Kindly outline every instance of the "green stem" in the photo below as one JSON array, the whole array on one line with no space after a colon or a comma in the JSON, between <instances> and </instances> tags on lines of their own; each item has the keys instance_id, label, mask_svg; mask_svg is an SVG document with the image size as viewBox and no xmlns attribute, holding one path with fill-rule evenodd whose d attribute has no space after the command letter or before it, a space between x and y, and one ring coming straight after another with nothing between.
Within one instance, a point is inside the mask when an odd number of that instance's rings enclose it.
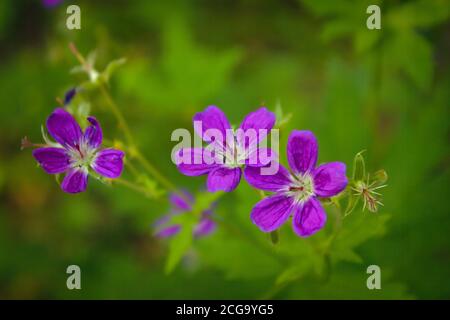
<instances>
[{"instance_id":1,"label":"green stem","mask_svg":"<svg viewBox=\"0 0 450 320\"><path fill-rule=\"evenodd\" d=\"M164 176L144 157L142 153L138 148L136 144L128 124L120 109L114 101L108 91L105 83L100 80L99 85L100 90L107 103L107 105L113 114L116 118L119 124L119 128L123 131L128 144L128 149L130 152L132 157L134 156L152 176L160 182L167 190L171 191L178 192L176 187ZM81 54L73 43L70 43L69 46L71 50L74 55L79 61L82 66L87 70L90 68L82 54Z\"/></svg>"},{"instance_id":2,"label":"green stem","mask_svg":"<svg viewBox=\"0 0 450 320\"><path fill-rule=\"evenodd\" d=\"M118 121L120 129L123 131L128 144L128 150L130 151L131 157L135 157L139 161L146 171L161 183L166 189L177 193L184 197L173 183L163 175L156 168L151 162L146 159L135 143L135 142L128 124L120 109L116 104L109 93L104 82L99 83L100 90L107 103L108 106ZM270 248L251 236L232 225L219 219L214 220L225 229L251 244L283 264L285 264L290 260L286 257L276 253ZM146 189L129 181L122 179L116 179L112 182L119 184L143 195L149 198L150 196ZM71 42L70 47L75 56L86 69L90 68L84 58ZM262 192L260 194L263 199L266 195Z\"/></svg>"},{"instance_id":3,"label":"green stem","mask_svg":"<svg viewBox=\"0 0 450 320\"><path fill-rule=\"evenodd\" d=\"M148 198L152 198L153 199L149 193L146 189L134 183L124 179L120 178L112 180L112 184L116 184L115 183L123 186L138 193L139 193Z\"/></svg>"},{"instance_id":4,"label":"green stem","mask_svg":"<svg viewBox=\"0 0 450 320\"><path fill-rule=\"evenodd\" d=\"M160 182L167 190L175 192L181 196L185 196L181 193L180 193L177 187L156 169L143 155L140 150L136 149L135 151L135 155L134 155L136 158L148 172Z\"/></svg>"},{"instance_id":5,"label":"green stem","mask_svg":"<svg viewBox=\"0 0 450 320\"><path fill-rule=\"evenodd\" d=\"M107 90L104 84L100 84L100 89L103 95L107 101L110 108L119 123L120 128L122 129L129 145L128 150L132 151L131 152L131 157L135 157L142 165L148 173L152 175L156 179L169 191L178 192L176 187L163 175L156 168L149 160L144 157L142 153L136 145L128 125L125 119L120 110L114 102Z\"/></svg>"},{"instance_id":6,"label":"green stem","mask_svg":"<svg viewBox=\"0 0 450 320\"><path fill-rule=\"evenodd\" d=\"M100 83L99 87L102 94L107 102L107 104L119 123L119 126L123 131L128 144L131 149L136 148L136 146L135 142L128 125L122 113L118 107L115 103L107 90L105 85L104 83Z\"/></svg>"},{"instance_id":7,"label":"green stem","mask_svg":"<svg viewBox=\"0 0 450 320\"><path fill-rule=\"evenodd\" d=\"M139 177L139 173L135 166L134 166L132 162L126 159L125 160L125 166L127 166L131 172L134 177L134 178L138 178Z\"/></svg>"}]
</instances>

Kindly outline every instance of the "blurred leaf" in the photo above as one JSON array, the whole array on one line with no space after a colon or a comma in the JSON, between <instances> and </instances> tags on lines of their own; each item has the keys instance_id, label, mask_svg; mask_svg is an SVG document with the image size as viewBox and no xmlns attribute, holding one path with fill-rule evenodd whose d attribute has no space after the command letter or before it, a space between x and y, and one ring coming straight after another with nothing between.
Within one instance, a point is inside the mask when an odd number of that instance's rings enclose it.
<instances>
[{"instance_id":1,"label":"blurred leaf","mask_svg":"<svg viewBox=\"0 0 450 320\"><path fill-rule=\"evenodd\" d=\"M350 191L349 190L349 194L347 203L346 208L344 212L344 217L350 214L354 211L357 206L359 202L359 196L354 195L354 192Z\"/></svg>"},{"instance_id":2,"label":"blurred leaf","mask_svg":"<svg viewBox=\"0 0 450 320\"><path fill-rule=\"evenodd\" d=\"M293 265L291 266L286 268L276 279L275 283L276 285L280 285L297 280L306 274L310 272L310 271L313 266L310 259L304 259Z\"/></svg>"},{"instance_id":3,"label":"blurred leaf","mask_svg":"<svg viewBox=\"0 0 450 320\"><path fill-rule=\"evenodd\" d=\"M186 223L181 226L182 227L180 231L170 239L169 248L169 253L167 259L167 261L165 266L165 270L166 274L170 274L179 263L185 254L191 246L193 238L192 224Z\"/></svg>"},{"instance_id":4,"label":"blurred leaf","mask_svg":"<svg viewBox=\"0 0 450 320\"><path fill-rule=\"evenodd\" d=\"M355 35L354 42L355 50L357 53L361 53L366 52L374 48L374 47L377 43L381 37L382 33L380 31L376 30L363 29L363 30L358 31Z\"/></svg>"},{"instance_id":5,"label":"blurred leaf","mask_svg":"<svg viewBox=\"0 0 450 320\"><path fill-rule=\"evenodd\" d=\"M448 0L419 0L415 1L410 1L390 10L387 14L386 22L400 31L410 29L416 27L431 27L437 24L442 23L450 17L450 8Z\"/></svg>"},{"instance_id":6,"label":"blurred leaf","mask_svg":"<svg viewBox=\"0 0 450 320\"><path fill-rule=\"evenodd\" d=\"M342 230L341 230L332 244L330 251L331 257L335 263L340 260L345 261L359 263L363 262L361 259L353 250L370 239L384 235L386 228L386 224L390 217L390 216L384 213L379 215L371 215L357 214L349 215L342 221Z\"/></svg>"},{"instance_id":7,"label":"blurred leaf","mask_svg":"<svg viewBox=\"0 0 450 320\"><path fill-rule=\"evenodd\" d=\"M124 58L119 58L121 59L114 60L109 63L105 69L100 75L105 82L109 82L110 78L115 71L126 62L126 59Z\"/></svg>"},{"instance_id":8,"label":"blurred leaf","mask_svg":"<svg viewBox=\"0 0 450 320\"><path fill-rule=\"evenodd\" d=\"M199 215L205 211L211 208L211 207L215 202L217 200L221 197L223 196L224 192L218 191L220 192L213 192L215 193L207 192L200 192L195 195L195 202L191 211L195 214Z\"/></svg>"},{"instance_id":9,"label":"blurred leaf","mask_svg":"<svg viewBox=\"0 0 450 320\"><path fill-rule=\"evenodd\" d=\"M281 103L278 102L276 105L274 114L275 112L276 121L275 128L279 128L283 127L290 121L292 117L292 113L285 114L283 111L281 104Z\"/></svg>"},{"instance_id":10,"label":"blurred leaf","mask_svg":"<svg viewBox=\"0 0 450 320\"><path fill-rule=\"evenodd\" d=\"M343 14L347 13L352 10L352 5L350 1L338 1L316 0L300 0L304 5L315 14L320 16L334 14Z\"/></svg>"},{"instance_id":11,"label":"blurred leaf","mask_svg":"<svg viewBox=\"0 0 450 320\"><path fill-rule=\"evenodd\" d=\"M160 188L158 184L155 180L151 179L146 174L142 174L137 178L138 183L142 184L144 188L150 197L157 199L158 198L165 194L165 193L164 189Z\"/></svg>"},{"instance_id":12,"label":"blurred leaf","mask_svg":"<svg viewBox=\"0 0 450 320\"><path fill-rule=\"evenodd\" d=\"M357 268L351 268L344 266L333 270L330 277L329 281L320 285L316 282L306 280L295 286L294 285L288 294L288 298L305 299L396 299L410 299L414 298L408 291L406 286L402 284L392 275L392 271L383 265L380 265L382 272L382 290L367 290L366 282L368 275L366 272L366 266L360 266Z\"/></svg>"},{"instance_id":13,"label":"blurred leaf","mask_svg":"<svg viewBox=\"0 0 450 320\"><path fill-rule=\"evenodd\" d=\"M257 279L276 275L280 270L281 264L273 257L245 241L232 235L223 230L223 226L219 225L219 231L207 240L198 243L199 253L206 264L224 272L227 279Z\"/></svg>"},{"instance_id":14,"label":"blurred leaf","mask_svg":"<svg viewBox=\"0 0 450 320\"><path fill-rule=\"evenodd\" d=\"M336 19L329 22L325 23L322 31L320 35L321 39L326 42L345 36L352 34L354 30L354 27L351 22L346 19Z\"/></svg>"},{"instance_id":15,"label":"blurred leaf","mask_svg":"<svg viewBox=\"0 0 450 320\"><path fill-rule=\"evenodd\" d=\"M433 70L432 48L428 42L421 36L412 32L403 32L398 34L389 42L387 50L389 58L400 68L406 73L421 90L429 89L432 80Z\"/></svg>"},{"instance_id":16,"label":"blurred leaf","mask_svg":"<svg viewBox=\"0 0 450 320\"><path fill-rule=\"evenodd\" d=\"M227 82L241 55L239 50L233 49L221 50L217 52L211 49L206 49L196 44L191 38L188 27L182 22L178 20L172 20L164 27L163 42L163 53L159 62L154 68L150 68L147 64L135 65L124 70L124 75L121 80L124 90L134 92L140 98L147 102L166 108L176 110L184 106L196 106L203 105L208 99L216 94Z\"/></svg>"}]
</instances>

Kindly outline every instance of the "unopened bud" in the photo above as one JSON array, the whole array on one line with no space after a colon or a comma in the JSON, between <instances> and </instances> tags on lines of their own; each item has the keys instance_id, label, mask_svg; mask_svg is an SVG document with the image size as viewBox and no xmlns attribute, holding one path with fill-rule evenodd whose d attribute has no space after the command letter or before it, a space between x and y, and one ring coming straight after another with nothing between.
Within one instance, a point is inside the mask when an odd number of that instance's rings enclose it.
<instances>
[{"instance_id":1,"label":"unopened bud","mask_svg":"<svg viewBox=\"0 0 450 320\"><path fill-rule=\"evenodd\" d=\"M373 181L377 183L377 185L379 185L383 184L388 180L388 176L386 171L382 169L377 171L376 171L373 176Z\"/></svg>"},{"instance_id":2,"label":"unopened bud","mask_svg":"<svg viewBox=\"0 0 450 320\"><path fill-rule=\"evenodd\" d=\"M353 170L352 179L355 181L360 181L365 179L365 162L364 158L362 154L364 150L355 155L353 163Z\"/></svg>"}]
</instances>

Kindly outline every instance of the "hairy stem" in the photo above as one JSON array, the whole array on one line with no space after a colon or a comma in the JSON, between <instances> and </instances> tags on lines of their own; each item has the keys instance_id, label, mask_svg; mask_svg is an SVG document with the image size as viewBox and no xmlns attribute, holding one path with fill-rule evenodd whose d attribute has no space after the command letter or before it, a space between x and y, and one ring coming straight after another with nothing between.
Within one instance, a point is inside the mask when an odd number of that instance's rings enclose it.
<instances>
[{"instance_id":1,"label":"hairy stem","mask_svg":"<svg viewBox=\"0 0 450 320\"><path fill-rule=\"evenodd\" d=\"M162 175L158 169L144 157L140 150L136 149L135 151L135 155L136 159L140 162L145 169L147 171L161 183L168 191L172 191L175 192L184 198L185 198L185 195L179 192L179 191L173 183L163 175Z\"/></svg>"},{"instance_id":2,"label":"hairy stem","mask_svg":"<svg viewBox=\"0 0 450 320\"><path fill-rule=\"evenodd\" d=\"M116 118L119 124L119 126L122 130L123 131L128 144L129 144L130 148L136 148L136 146L135 142L128 125L122 113L110 95L104 83L101 83L99 87L102 94L107 102L107 104L110 109Z\"/></svg>"},{"instance_id":3,"label":"hairy stem","mask_svg":"<svg viewBox=\"0 0 450 320\"><path fill-rule=\"evenodd\" d=\"M148 198L152 198L153 199L149 193L146 189L134 183L124 179L120 178L112 180L112 184L118 184L125 187L142 195Z\"/></svg>"},{"instance_id":4,"label":"hairy stem","mask_svg":"<svg viewBox=\"0 0 450 320\"><path fill-rule=\"evenodd\" d=\"M128 124L120 109L114 101L109 92L105 83L100 78L99 83L99 88L101 93L105 99L109 108L118 122L120 128L123 132L125 136L131 156L133 156L141 163L145 170L161 183L168 191L179 192L174 184L172 183L163 175L156 168L149 160L145 158L137 146ZM73 43L69 43L69 48L83 67L88 71L92 68L87 62L86 60ZM184 196L181 193L180 196Z\"/></svg>"}]
</instances>

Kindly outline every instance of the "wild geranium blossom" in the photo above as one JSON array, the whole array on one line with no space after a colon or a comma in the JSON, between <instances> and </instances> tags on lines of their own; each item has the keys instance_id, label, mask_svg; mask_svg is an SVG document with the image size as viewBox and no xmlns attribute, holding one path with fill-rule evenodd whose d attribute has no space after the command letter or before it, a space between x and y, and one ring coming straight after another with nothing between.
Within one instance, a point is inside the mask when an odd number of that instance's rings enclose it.
<instances>
[{"instance_id":1,"label":"wild geranium blossom","mask_svg":"<svg viewBox=\"0 0 450 320\"><path fill-rule=\"evenodd\" d=\"M172 224L170 221L173 216L191 211L194 203L194 197L188 192L184 191L182 195L174 193L170 194L169 200L172 206L171 212L163 217L155 223L156 230L155 236L162 238L166 238L177 234L181 229L181 225L177 224ZM212 207L203 212L200 221L193 230L194 236L206 236L213 232L216 228L216 224L210 217L213 211L212 212Z\"/></svg>"},{"instance_id":2,"label":"wild geranium blossom","mask_svg":"<svg viewBox=\"0 0 450 320\"><path fill-rule=\"evenodd\" d=\"M193 117L194 129L199 136L206 142L213 142L208 147L213 146L212 150L208 148L182 148L177 155L177 166L181 173L190 176L208 175L207 182L207 190L213 192L221 190L228 192L234 190L240 182L241 176L241 168L247 165L251 166L260 167L267 164L275 154L271 149L259 147L259 142L264 139L275 124L275 115L263 107L247 115L237 130L232 129L228 120L222 110L215 106L210 106L202 112L198 113Z\"/></svg>"},{"instance_id":3,"label":"wild geranium blossom","mask_svg":"<svg viewBox=\"0 0 450 320\"><path fill-rule=\"evenodd\" d=\"M87 117L91 125L83 132L79 125L71 114L62 108L57 108L49 117L46 124L49 134L55 139L56 143L52 142L48 142L48 147L40 148L33 150L33 155L43 169L50 174L66 174L61 184L62 190L68 193L77 193L85 191L88 181L89 170L92 169L98 174L107 178L117 178L122 174L124 152L119 150L111 149L102 149L101 146L103 137L102 130L98 121L93 117Z\"/></svg>"},{"instance_id":4,"label":"wild geranium blossom","mask_svg":"<svg viewBox=\"0 0 450 320\"><path fill-rule=\"evenodd\" d=\"M307 237L319 231L325 224L327 216L320 202L316 197L330 197L338 194L347 187L346 166L341 162L334 162L322 164L316 168L318 153L318 143L313 133L309 131L300 131L294 130L289 137L287 147L288 162L292 173L280 165L278 173L274 175L261 175L259 168L247 167L245 171L246 180L254 187L263 190L276 193L268 197L256 204L251 213L251 220L264 232L271 232L279 228L293 213L293 229L300 237Z\"/></svg>"}]
</instances>

